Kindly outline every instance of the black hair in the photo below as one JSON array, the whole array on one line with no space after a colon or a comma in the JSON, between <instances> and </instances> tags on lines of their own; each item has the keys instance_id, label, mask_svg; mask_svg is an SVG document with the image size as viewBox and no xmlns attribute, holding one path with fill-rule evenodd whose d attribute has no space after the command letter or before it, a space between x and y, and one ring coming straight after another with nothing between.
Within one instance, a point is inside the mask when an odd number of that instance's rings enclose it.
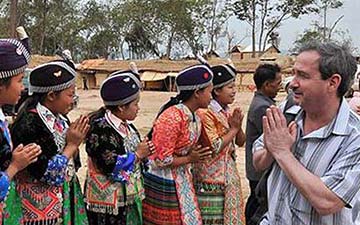
<instances>
[{"instance_id":1,"label":"black hair","mask_svg":"<svg viewBox=\"0 0 360 225\"><path fill-rule=\"evenodd\" d=\"M39 103L43 104L46 98L48 93L34 93L31 95L30 95L27 93L20 99L18 109L18 114L14 122L16 122L20 120L24 115L24 113L31 109L34 109L38 103ZM55 95L57 95L62 91L57 91L56 90Z\"/></svg>"},{"instance_id":2,"label":"black hair","mask_svg":"<svg viewBox=\"0 0 360 225\"><path fill-rule=\"evenodd\" d=\"M106 110L110 110L113 113L115 113L118 109L119 106L117 105L105 105L99 108L99 109L88 114L88 116L90 120L90 122L92 122L94 118L98 118L101 115L105 114ZM121 106L126 106L126 107L130 105L133 101L136 101L135 100L131 101Z\"/></svg>"},{"instance_id":3,"label":"black hair","mask_svg":"<svg viewBox=\"0 0 360 225\"><path fill-rule=\"evenodd\" d=\"M213 89L211 93L213 99L216 99L217 95L215 93L216 90L220 90L224 87L226 86L220 86L222 87L214 88Z\"/></svg>"},{"instance_id":4,"label":"black hair","mask_svg":"<svg viewBox=\"0 0 360 225\"><path fill-rule=\"evenodd\" d=\"M258 90L262 88L262 87L266 81L271 81L275 80L276 76L276 74L280 72L281 71L280 67L276 64L263 64L258 66L254 74L253 79Z\"/></svg>"},{"instance_id":5,"label":"black hair","mask_svg":"<svg viewBox=\"0 0 360 225\"><path fill-rule=\"evenodd\" d=\"M11 81L11 77L7 77L7 78L0 79L0 86L5 86L6 88L10 86Z\"/></svg>"}]
</instances>

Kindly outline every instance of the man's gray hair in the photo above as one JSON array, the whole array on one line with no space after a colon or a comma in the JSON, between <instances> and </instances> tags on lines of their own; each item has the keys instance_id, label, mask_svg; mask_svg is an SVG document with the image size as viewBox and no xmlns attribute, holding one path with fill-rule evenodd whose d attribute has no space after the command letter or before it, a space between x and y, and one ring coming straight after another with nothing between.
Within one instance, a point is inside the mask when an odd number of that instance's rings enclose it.
<instances>
[{"instance_id":1,"label":"man's gray hair","mask_svg":"<svg viewBox=\"0 0 360 225\"><path fill-rule=\"evenodd\" d=\"M299 54L306 51L315 51L320 54L319 66L319 70L323 79L325 80L329 78L334 74L339 74L342 78L342 79L337 91L337 95L340 97L344 96L348 90L354 78L357 68L357 63L348 46L345 45L341 46L335 43L331 42L325 43L316 42L307 43L299 49Z\"/></svg>"}]
</instances>

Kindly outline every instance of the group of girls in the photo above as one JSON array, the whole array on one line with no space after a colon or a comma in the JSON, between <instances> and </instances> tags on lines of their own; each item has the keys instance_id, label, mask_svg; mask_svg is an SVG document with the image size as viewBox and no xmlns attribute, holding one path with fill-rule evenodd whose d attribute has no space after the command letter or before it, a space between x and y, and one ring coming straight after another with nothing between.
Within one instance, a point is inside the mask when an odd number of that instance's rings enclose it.
<instances>
[{"instance_id":1,"label":"group of girls","mask_svg":"<svg viewBox=\"0 0 360 225\"><path fill-rule=\"evenodd\" d=\"M141 86L140 77L136 70L114 72L101 84L100 93L103 105L99 110L70 122L67 115L71 109L75 92L76 71L71 61L65 59L53 61L36 67L29 75L29 96L21 105L16 119L9 130L2 112L0 110L0 181L1 223L5 225L19 224L26 225L51 225L55 224L72 225L131 225L152 224L159 225L244 224L240 178L236 168L235 157L235 144L240 146L244 144L245 138L242 128L243 115L239 107L230 112L229 105L234 102L236 91L235 80L236 72L233 66L228 64L211 67L206 64L195 65L181 71L175 80L180 93L162 107L149 134L143 140L136 128L131 122L138 116ZM22 79L30 57L26 34L20 30L22 40L8 39L0 39L0 106L7 104L16 104L23 88ZM84 192L81 190L76 173L80 166L79 147L85 140L88 157L86 178Z\"/></svg>"}]
</instances>

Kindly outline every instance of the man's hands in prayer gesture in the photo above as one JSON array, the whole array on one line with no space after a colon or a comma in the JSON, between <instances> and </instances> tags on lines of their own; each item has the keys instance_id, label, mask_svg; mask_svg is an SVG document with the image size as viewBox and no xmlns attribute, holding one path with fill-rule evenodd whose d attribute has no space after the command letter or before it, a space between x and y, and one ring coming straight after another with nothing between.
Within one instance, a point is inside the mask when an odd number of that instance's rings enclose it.
<instances>
[{"instance_id":1,"label":"man's hands in prayer gesture","mask_svg":"<svg viewBox=\"0 0 360 225\"><path fill-rule=\"evenodd\" d=\"M266 114L263 118L263 123L264 141L265 147L276 159L276 155L282 154L291 153L291 146L295 143L296 137L296 124L293 120L288 127L286 119L281 110L278 107L272 106L266 110Z\"/></svg>"}]
</instances>

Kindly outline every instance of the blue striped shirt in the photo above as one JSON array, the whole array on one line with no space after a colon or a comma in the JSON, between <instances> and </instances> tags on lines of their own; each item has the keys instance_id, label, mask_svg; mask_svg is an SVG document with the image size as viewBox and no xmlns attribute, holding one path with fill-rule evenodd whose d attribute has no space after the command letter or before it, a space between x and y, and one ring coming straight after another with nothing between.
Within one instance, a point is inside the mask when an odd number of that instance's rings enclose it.
<instances>
[{"instance_id":1,"label":"blue striped shirt","mask_svg":"<svg viewBox=\"0 0 360 225\"><path fill-rule=\"evenodd\" d=\"M312 132L306 135L303 134L304 111L298 107L289 109L286 113L297 113L295 120L297 124L297 137L292 149L293 154L306 169L315 175L319 176L323 183L340 198L343 200L346 206L343 209L336 213L324 216L319 215L309 202L288 179L284 172L279 166L275 163L268 180L268 196L269 208L265 218L262 220L261 225L325 225L351 225L360 224L360 219L359 215L360 209L360 125L360 119L355 113L351 111L347 102L344 98L340 105L337 116L327 125ZM262 135L254 144L253 152L264 148Z\"/></svg>"}]
</instances>

